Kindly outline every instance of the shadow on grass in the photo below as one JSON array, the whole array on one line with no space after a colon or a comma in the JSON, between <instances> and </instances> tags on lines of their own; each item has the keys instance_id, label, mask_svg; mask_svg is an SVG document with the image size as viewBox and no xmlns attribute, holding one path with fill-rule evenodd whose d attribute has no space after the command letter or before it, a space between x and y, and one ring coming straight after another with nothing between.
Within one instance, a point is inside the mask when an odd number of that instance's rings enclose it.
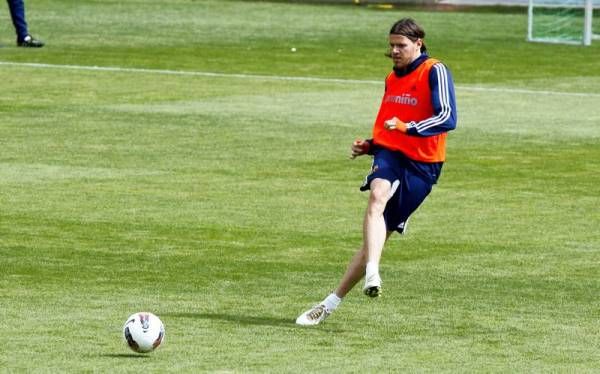
<instances>
[{"instance_id":1,"label":"shadow on grass","mask_svg":"<svg viewBox=\"0 0 600 374\"><path fill-rule=\"evenodd\" d=\"M246 316L230 314L216 313L164 313L160 316L183 318L203 319L218 320L228 322L232 322L245 325L264 325L275 326L294 327L294 321L288 318L263 317L251 316Z\"/></svg>"},{"instance_id":2,"label":"shadow on grass","mask_svg":"<svg viewBox=\"0 0 600 374\"><path fill-rule=\"evenodd\" d=\"M102 357L117 358L140 358L145 359L150 357L150 356L146 354L126 353L107 353L105 354L100 354L98 355Z\"/></svg>"},{"instance_id":3,"label":"shadow on grass","mask_svg":"<svg viewBox=\"0 0 600 374\"><path fill-rule=\"evenodd\" d=\"M221 321L234 323L244 325L249 325L268 326L292 328L297 329L327 332L341 332L342 330L329 328L325 326L321 326L309 328L297 326L294 319L286 318L269 317L247 316L233 314L213 313L162 313L161 316L169 317L182 318L204 319Z\"/></svg>"}]
</instances>

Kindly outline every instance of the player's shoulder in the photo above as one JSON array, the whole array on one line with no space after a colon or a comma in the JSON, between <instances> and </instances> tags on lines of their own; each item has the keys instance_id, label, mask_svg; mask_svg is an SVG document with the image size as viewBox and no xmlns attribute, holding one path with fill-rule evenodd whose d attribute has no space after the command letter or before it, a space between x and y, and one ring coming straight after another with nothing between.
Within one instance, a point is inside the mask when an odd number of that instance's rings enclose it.
<instances>
[{"instance_id":1,"label":"player's shoulder","mask_svg":"<svg viewBox=\"0 0 600 374\"><path fill-rule=\"evenodd\" d=\"M426 61L427 64L433 68L445 68L445 64L440 60L436 58L433 57L429 57Z\"/></svg>"},{"instance_id":2,"label":"player's shoulder","mask_svg":"<svg viewBox=\"0 0 600 374\"><path fill-rule=\"evenodd\" d=\"M436 59L432 59L431 65L430 72L431 75L436 74L450 75L450 71L446 64L441 61Z\"/></svg>"}]
</instances>

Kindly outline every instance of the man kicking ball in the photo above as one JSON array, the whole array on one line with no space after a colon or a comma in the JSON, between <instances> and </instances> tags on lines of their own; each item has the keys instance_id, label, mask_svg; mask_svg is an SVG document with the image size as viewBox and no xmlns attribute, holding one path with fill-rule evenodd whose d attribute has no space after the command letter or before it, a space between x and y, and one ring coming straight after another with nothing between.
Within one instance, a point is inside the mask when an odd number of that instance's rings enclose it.
<instances>
[{"instance_id":1,"label":"man kicking ball","mask_svg":"<svg viewBox=\"0 0 600 374\"><path fill-rule=\"evenodd\" d=\"M445 159L445 147L447 132L455 128L457 119L454 86L450 72L442 63L428 55L424 42L425 32L413 19L405 18L395 23L390 30L389 39L390 50L387 56L393 60L393 70L386 78L384 95L373 128L372 139L357 139L351 146L351 158L366 154L373 155L374 159L371 171L361 188L362 191L371 190L363 223L363 244L352 259L336 290L319 303L299 316L295 323L305 326L317 325L332 313L351 289L364 277L365 281L363 291L369 297L379 297L382 292L382 282L379 272L379 264L384 245L393 232L405 233L409 217L425 199L438 179Z\"/></svg>"}]
</instances>

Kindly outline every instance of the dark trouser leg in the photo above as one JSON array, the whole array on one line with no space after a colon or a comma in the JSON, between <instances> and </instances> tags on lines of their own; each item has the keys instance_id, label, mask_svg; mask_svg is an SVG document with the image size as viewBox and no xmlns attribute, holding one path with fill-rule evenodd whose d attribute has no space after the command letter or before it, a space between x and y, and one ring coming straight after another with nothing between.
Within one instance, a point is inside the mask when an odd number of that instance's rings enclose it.
<instances>
[{"instance_id":1,"label":"dark trouser leg","mask_svg":"<svg viewBox=\"0 0 600 374\"><path fill-rule=\"evenodd\" d=\"M25 18L25 8L23 0L7 0L9 7L12 21L14 25L16 32L18 41L22 41L28 34L27 24Z\"/></svg>"}]
</instances>

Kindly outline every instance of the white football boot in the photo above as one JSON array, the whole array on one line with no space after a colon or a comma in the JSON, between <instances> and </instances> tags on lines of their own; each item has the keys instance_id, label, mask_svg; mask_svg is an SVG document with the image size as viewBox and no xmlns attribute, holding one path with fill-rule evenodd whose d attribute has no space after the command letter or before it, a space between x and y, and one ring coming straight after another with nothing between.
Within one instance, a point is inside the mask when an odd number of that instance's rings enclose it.
<instances>
[{"instance_id":1,"label":"white football boot","mask_svg":"<svg viewBox=\"0 0 600 374\"><path fill-rule=\"evenodd\" d=\"M300 315L296 320L296 324L303 326L312 326L316 325L320 323L324 320L333 312L326 308L326 306L322 304L317 304L312 309L308 310Z\"/></svg>"}]
</instances>

